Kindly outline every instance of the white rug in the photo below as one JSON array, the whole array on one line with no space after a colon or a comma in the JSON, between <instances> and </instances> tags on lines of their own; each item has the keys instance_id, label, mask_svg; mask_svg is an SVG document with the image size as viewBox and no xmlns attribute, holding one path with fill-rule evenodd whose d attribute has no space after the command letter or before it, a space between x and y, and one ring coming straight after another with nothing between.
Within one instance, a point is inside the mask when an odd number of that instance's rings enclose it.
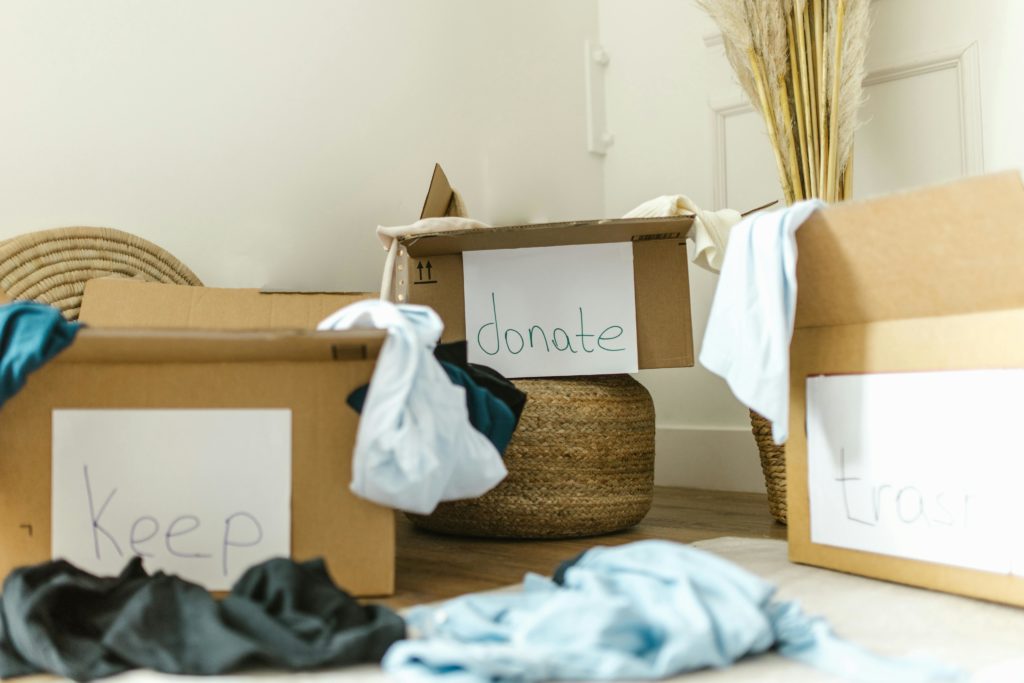
<instances>
[{"instance_id":1,"label":"white rug","mask_svg":"<svg viewBox=\"0 0 1024 683\"><path fill-rule=\"evenodd\" d=\"M730 560L778 586L780 599L797 599L808 613L826 616L836 633L882 655L925 655L973 672L976 683L1024 683L1024 610L788 563L785 541L720 538L694 544ZM727 669L697 672L671 679L687 683L729 683L734 682L797 683L841 680L771 654L745 660ZM287 678L288 683L372 683L382 683L390 679L375 666L360 666L335 671L304 674L261 673L205 678L210 683L268 683L270 679ZM113 683L164 683L177 677L138 671L108 679Z\"/></svg>"},{"instance_id":2,"label":"white rug","mask_svg":"<svg viewBox=\"0 0 1024 683\"><path fill-rule=\"evenodd\" d=\"M696 543L697 547L713 552L766 579L778 587L778 598L798 600L807 613L824 616L837 634L880 654L897 655L925 655L974 673L974 681L1009 683L1024 681L1024 610L792 563L788 562L786 545L784 541L731 538L720 538ZM747 681L796 683L839 680L772 654L746 660L728 669L695 673L682 678L689 683Z\"/></svg>"}]
</instances>

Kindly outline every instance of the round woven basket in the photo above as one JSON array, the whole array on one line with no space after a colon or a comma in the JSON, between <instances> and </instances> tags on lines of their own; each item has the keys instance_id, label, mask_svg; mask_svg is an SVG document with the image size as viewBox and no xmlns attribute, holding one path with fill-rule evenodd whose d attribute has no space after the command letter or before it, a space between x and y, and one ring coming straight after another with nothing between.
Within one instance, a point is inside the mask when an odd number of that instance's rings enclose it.
<instances>
[{"instance_id":1,"label":"round woven basket","mask_svg":"<svg viewBox=\"0 0 1024 683\"><path fill-rule=\"evenodd\" d=\"M437 532L460 535L515 538L559 538L597 535L627 528L639 523L650 509L653 495L654 452L654 405L647 390L628 375L515 380L515 384L529 396L518 427L504 457L509 475L500 485L480 498L443 503L430 515L407 515L417 526Z\"/></svg>"},{"instance_id":2,"label":"round woven basket","mask_svg":"<svg viewBox=\"0 0 1024 683\"><path fill-rule=\"evenodd\" d=\"M765 480L768 497L769 510L773 517L781 523L786 524L787 520L787 503L785 447L773 443L771 422L756 412L750 411L752 431L759 450L761 465Z\"/></svg>"},{"instance_id":3,"label":"round woven basket","mask_svg":"<svg viewBox=\"0 0 1024 683\"><path fill-rule=\"evenodd\" d=\"M29 233L0 242L0 287L11 299L39 301L57 307L68 320L77 320L85 283L90 279L114 276L157 282L201 286L199 278L181 262L159 246L132 234L110 228L68 227Z\"/></svg>"}]
</instances>

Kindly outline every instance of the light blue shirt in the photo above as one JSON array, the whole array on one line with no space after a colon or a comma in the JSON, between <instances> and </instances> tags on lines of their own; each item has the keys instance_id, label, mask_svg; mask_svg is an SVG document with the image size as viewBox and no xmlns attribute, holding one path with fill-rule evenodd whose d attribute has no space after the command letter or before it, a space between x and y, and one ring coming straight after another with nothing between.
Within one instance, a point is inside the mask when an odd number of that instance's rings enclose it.
<instances>
[{"instance_id":1,"label":"light blue shirt","mask_svg":"<svg viewBox=\"0 0 1024 683\"><path fill-rule=\"evenodd\" d=\"M796 264L797 260L796 231L813 212L825 206L821 200L801 201L787 208L753 214L737 224L731 231L699 358L707 369L724 378L738 400L771 421L774 443L783 444L788 436L789 380L789 348L793 332L797 297Z\"/></svg>"},{"instance_id":2,"label":"light blue shirt","mask_svg":"<svg viewBox=\"0 0 1024 683\"><path fill-rule=\"evenodd\" d=\"M432 353L444 329L439 315L429 307L409 304L395 305L384 301L368 300L354 303L332 314L318 325L319 330L382 329L388 332L374 370L359 421L354 452L351 490L358 496L391 508L429 515L441 501L479 497L502 481L507 473L501 455L489 439L474 428L469 418L464 387L455 385Z\"/></svg>"},{"instance_id":3,"label":"light blue shirt","mask_svg":"<svg viewBox=\"0 0 1024 683\"><path fill-rule=\"evenodd\" d=\"M529 683L550 680L636 680L655 679L709 667L724 667L744 657L776 649L780 654L854 681L885 682L962 681L963 674L932 662L880 658L833 636L823 620L806 616L795 603L773 601L773 586L724 559L692 547L667 541L649 540L616 547L597 547L587 552L565 572L563 584L528 574L522 591L467 595L435 607L416 607L406 615L411 632L423 638L396 642L382 660L384 669L410 682L440 680L456 683Z\"/></svg>"}]
</instances>

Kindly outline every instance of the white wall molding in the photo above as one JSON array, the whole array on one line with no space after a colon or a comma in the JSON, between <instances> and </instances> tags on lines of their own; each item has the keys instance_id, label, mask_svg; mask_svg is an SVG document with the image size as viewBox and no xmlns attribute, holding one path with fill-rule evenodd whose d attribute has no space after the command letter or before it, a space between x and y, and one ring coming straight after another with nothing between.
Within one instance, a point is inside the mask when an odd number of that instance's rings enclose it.
<instances>
[{"instance_id":1,"label":"white wall molding","mask_svg":"<svg viewBox=\"0 0 1024 683\"><path fill-rule=\"evenodd\" d=\"M961 171L964 176L976 175L984 172L982 105L979 51L977 42L973 42L965 47L933 53L904 61L897 65L871 71L863 80L865 89L875 85L951 70L955 73L958 85L958 99L960 126Z\"/></svg>"},{"instance_id":2,"label":"white wall molding","mask_svg":"<svg viewBox=\"0 0 1024 683\"><path fill-rule=\"evenodd\" d=\"M711 103L712 123L712 131L714 143L714 148L712 160L713 180L713 202L716 210L728 207L727 156L727 126L729 118L749 113L754 111L753 106L746 98L733 98Z\"/></svg>"},{"instance_id":3,"label":"white wall molding","mask_svg":"<svg viewBox=\"0 0 1024 683\"><path fill-rule=\"evenodd\" d=\"M660 485L764 493L765 485L756 444L749 428L699 428L669 425L656 428L656 451L655 484Z\"/></svg>"},{"instance_id":4,"label":"white wall molding","mask_svg":"<svg viewBox=\"0 0 1024 683\"><path fill-rule=\"evenodd\" d=\"M978 45L975 41L967 46L902 61L898 64L874 70L867 74L863 83L865 89L875 85L911 78L947 70L955 71L958 84L958 102L961 128L960 133L961 171L964 176L977 175L984 172L982 105L980 82L980 65ZM744 98L730 98L710 102L714 140L713 167L713 199L716 209L728 207L727 128L729 118L753 112L753 106Z\"/></svg>"}]
</instances>

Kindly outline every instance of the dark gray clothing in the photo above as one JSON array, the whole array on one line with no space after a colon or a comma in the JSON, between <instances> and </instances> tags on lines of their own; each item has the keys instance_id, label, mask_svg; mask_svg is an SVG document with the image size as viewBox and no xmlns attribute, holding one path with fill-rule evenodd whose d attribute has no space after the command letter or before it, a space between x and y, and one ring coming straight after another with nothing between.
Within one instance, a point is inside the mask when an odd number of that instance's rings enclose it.
<instances>
[{"instance_id":1,"label":"dark gray clothing","mask_svg":"<svg viewBox=\"0 0 1024 683\"><path fill-rule=\"evenodd\" d=\"M250 568L220 602L198 585L161 573L147 575L140 558L133 558L118 577L96 577L60 560L15 570L5 579L0 614L0 676L6 678L44 671L85 682L139 667L175 674L217 674L258 665L297 670L379 661L392 642L405 637L404 621L392 611L378 606L362 606L332 582L321 559L301 563L276 558Z\"/></svg>"}]
</instances>

